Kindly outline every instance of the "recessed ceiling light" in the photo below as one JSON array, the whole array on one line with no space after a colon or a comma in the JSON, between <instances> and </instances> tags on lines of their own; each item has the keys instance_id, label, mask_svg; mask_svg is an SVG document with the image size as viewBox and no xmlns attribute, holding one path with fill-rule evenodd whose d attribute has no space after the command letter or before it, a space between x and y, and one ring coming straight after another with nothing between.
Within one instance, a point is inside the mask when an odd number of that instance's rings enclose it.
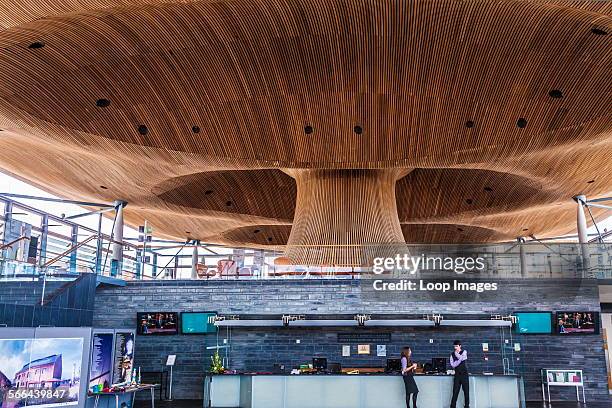
<instances>
[{"instance_id":1,"label":"recessed ceiling light","mask_svg":"<svg viewBox=\"0 0 612 408\"><path fill-rule=\"evenodd\" d=\"M363 128L359 125L354 126L354 130L353 128L355 134L362 134L363 132Z\"/></svg>"},{"instance_id":2,"label":"recessed ceiling light","mask_svg":"<svg viewBox=\"0 0 612 408\"><path fill-rule=\"evenodd\" d=\"M314 130L312 126L310 125L306 125L304 128L305 135L306 134L312 134Z\"/></svg>"},{"instance_id":3,"label":"recessed ceiling light","mask_svg":"<svg viewBox=\"0 0 612 408\"><path fill-rule=\"evenodd\" d=\"M595 180L591 180L586 183L589 184L596 182L595 181Z\"/></svg>"},{"instance_id":4,"label":"recessed ceiling light","mask_svg":"<svg viewBox=\"0 0 612 408\"><path fill-rule=\"evenodd\" d=\"M110 106L111 102L110 100L103 98L96 100L96 106L99 107L104 108Z\"/></svg>"},{"instance_id":5,"label":"recessed ceiling light","mask_svg":"<svg viewBox=\"0 0 612 408\"><path fill-rule=\"evenodd\" d=\"M466 120L465 127L468 128L473 128L474 126L474 122L470 120L468 120L467 122Z\"/></svg>"},{"instance_id":6,"label":"recessed ceiling light","mask_svg":"<svg viewBox=\"0 0 612 408\"><path fill-rule=\"evenodd\" d=\"M596 28L592 28L591 31L593 34L598 35L607 35L607 31L603 30L605 29Z\"/></svg>"},{"instance_id":7,"label":"recessed ceiling light","mask_svg":"<svg viewBox=\"0 0 612 408\"><path fill-rule=\"evenodd\" d=\"M44 47L46 43L38 41L40 42L35 42L31 43L28 47L30 49L39 49Z\"/></svg>"},{"instance_id":8,"label":"recessed ceiling light","mask_svg":"<svg viewBox=\"0 0 612 408\"><path fill-rule=\"evenodd\" d=\"M148 130L147 126L143 125L140 125L138 128L138 130L139 134L143 135L147 135L148 134Z\"/></svg>"},{"instance_id":9,"label":"recessed ceiling light","mask_svg":"<svg viewBox=\"0 0 612 408\"><path fill-rule=\"evenodd\" d=\"M207 190L203 193L206 195L209 195L213 193L213 191L211 190Z\"/></svg>"},{"instance_id":10,"label":"recessed ceiling light","mask_svg":"<svg viewBox=\"0 0 612 408\"><path fill-rule=\"evenodd\" d=\"M267 240L270 242L273 240L272 237L268 237Z\"/></svg>"},{"instance_id":11,"label":"recessed ceiling light","mask_svg":"<svg viewBox=\"0 0 612 408\"><path fill-rule=\"evenodd\" d=\"M459 232L463 232L464 230L463 229L458 227L457 229Z\"/></svg>"},{"instance_id":12,"label":"recessed ceiling light","mask_svg":"<svg viewBox=\"0 0 612 408\"><path fill-rule=\"evenodd\" d=\"M487 186L488 187L484 187L484 191L491 192L494 190L492 188Z\"/></svg>"},{"instance_id":13,"label":"recessed ceiling light","mask_svg":"<svg viewBox=\"0 0 612 408\"><path fill-rule=\"evenodd\" d=\"M563 94L562 91L557 89L554 89L549 91L549 96L552 98L558 99L563 98Z\"/></svg>"},{"instance_id":14,"label":"recessed ceiling light","mask_svg":"<svg viewBox=\"0 0 612 408\"><path fill-rule=\"evenodd\" d=\"M106 190L109 188L103 185L100 185L100 188Z\"/></svg>"},{"instance_id":15,"label":"recessed ceiling light","mask_svg":"<svg viewBox=\"0 0 612 408\"><path fill-rule=\"evenodd\" d=\"M186 231L186 234L191 234L191 232L190 231Z\"/></svg>"},{"instance_id":16,"label":"recessed ceiling light","mask_svg":"<svg viewBox=\"0 0 612 408\"><path fill-rule=\"evenodd\" d=\"M517 122L517 127L521 128L525 128L527 125L527 120L524 118L519 118Z\"/></svg>"},{"instance_id":17,"label":"recessed ceiling light","mask_svg":"<svg viewBox=\"0 0 612 408\"><path fill-rule=\"evenodd\" d=\"M257 234L261 231L259 229L255 229L253 232L255 234Z\"/></svg>"},{"instance_id":18,"label":"recessed ceiling light","mask_svg":"<svg viewBox=\"0 0 612 408\"><path fill-rule=\"evenodd\" d=\"M469 199L466 199L466 203L470 205L473 204L473 200L471 198L467 198Z\"/></svg>"},{"instance_id":19,"label":"recessed ceiling light","mask_svg":"<svg viewBox=\"0 0 612 408\"><path fill-rule=\"evenodd\" d=\"M197 126L193 126L192 128L192 132L196 134L200 133L200 128Z\"/></svg>"},{"instance_id":20,"label":"recessed ceiling light","mask_svg":"<svg viewBox=\"0 0 612 408\"><path fill-rule=\"evenodd\" d=\"M228 207L233 205L232 201L227 201L226 203L226 207L227 205Z\"/></svg>"},{"instance_id":21,"label":"recessed ceiling light","mask_svg":"<svg viewBox=\"0 0 612 408\"><path fill-rule=\"evenodd\" d=\"M527 228L523 228L522 231L525 231L523 232L530 230Z\"/></svg>"}]
</instances>

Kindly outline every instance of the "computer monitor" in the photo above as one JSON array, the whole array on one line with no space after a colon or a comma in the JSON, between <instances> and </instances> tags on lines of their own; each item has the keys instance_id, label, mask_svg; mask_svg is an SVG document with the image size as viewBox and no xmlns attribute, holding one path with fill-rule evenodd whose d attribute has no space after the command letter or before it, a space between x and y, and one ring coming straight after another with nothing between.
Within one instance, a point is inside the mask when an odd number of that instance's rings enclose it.
<instances>
[{"instance_id":1,"label":"computer monitor","mask_svg":"<svg viewBox=\"0 0 612 408\"><path fill-rule=\"evenodd\" d=\"M434 371L435 371L439 373L445 373L446 371L446 358L436 357L438 358L432 358L432 364Z\"/></svg>"},{"instance_id":2,"label":"computer monitor","mask_svg":"<svg viewBox=\"0 0 612 408\"><path fill-rule=\"evenodd\" d=\"M313 363L313 368L318 371L323 371L327 370L327 359L325 358L314 358L312 359Z\"/></svg>"},{"instance_id":3,"label":"computer monitor","mask_svg":"<svg viewBox=\"0 0 612 408\"><path fill-rule=\"evenodd\" d=\"M385 371L388 372L400 372L401 370L401 359L391 358L386 360L386 367Z\"/></svg>"}]
</instances>

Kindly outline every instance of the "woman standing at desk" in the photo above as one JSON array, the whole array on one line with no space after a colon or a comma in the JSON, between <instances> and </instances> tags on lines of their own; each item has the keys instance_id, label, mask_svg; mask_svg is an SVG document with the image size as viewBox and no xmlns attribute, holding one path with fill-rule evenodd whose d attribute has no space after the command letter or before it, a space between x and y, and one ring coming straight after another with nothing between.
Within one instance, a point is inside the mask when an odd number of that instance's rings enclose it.
<instances>
[{"instance_id":1,"label":"woman standing at desk","mask_svg":"<svg viewBox=\"0 0 612 408\"><path fill-rule=\"evenodd\" d=\"M414 379L414 372L418 364L412 362L411 358L412 352L410 347L403 347L401 354L401 371L403 379L405 385L406 399L406 407L410 408L410 396L412 393L413 408L417 408L417 400L418 388Z\"/></svg>"}]
</instances>

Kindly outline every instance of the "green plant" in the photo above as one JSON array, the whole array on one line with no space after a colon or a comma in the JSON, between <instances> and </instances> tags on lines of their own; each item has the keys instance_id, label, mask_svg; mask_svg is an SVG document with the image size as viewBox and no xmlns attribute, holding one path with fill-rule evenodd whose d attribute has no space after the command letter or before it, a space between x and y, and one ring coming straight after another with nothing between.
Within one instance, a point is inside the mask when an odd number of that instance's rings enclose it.
<instances>
[{"instance_id":1,"label":"green plant","mask_svg":"<svg viewBox=\"0 0 612 408\"><path fill-rule=\"evenodd\" d=\"M211 357L211 364L210 371L213 373L220 374L222 373L226 370L223 366L222 359L220 355L218 349Z\"/></svg>"}]
</instances>

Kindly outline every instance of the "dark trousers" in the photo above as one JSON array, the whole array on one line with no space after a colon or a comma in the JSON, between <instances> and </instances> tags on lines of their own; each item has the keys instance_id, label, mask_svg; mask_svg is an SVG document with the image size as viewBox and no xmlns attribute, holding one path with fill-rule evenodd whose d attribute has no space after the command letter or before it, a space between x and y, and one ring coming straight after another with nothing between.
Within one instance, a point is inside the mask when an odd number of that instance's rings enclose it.
<instances>
[{"instance_id":1,"label":"dark trousers","mask_svg":"<svg viewBox=\"0 0 612 408\"><path fill-rule=\"evenodd\" d=\"M454 376L453 385L453 393L450 408L456 408L456 404L460 389L461 388L463 389L464 397L464 408L469 408L469 376Z\"/></svg>"}]
</instances>

